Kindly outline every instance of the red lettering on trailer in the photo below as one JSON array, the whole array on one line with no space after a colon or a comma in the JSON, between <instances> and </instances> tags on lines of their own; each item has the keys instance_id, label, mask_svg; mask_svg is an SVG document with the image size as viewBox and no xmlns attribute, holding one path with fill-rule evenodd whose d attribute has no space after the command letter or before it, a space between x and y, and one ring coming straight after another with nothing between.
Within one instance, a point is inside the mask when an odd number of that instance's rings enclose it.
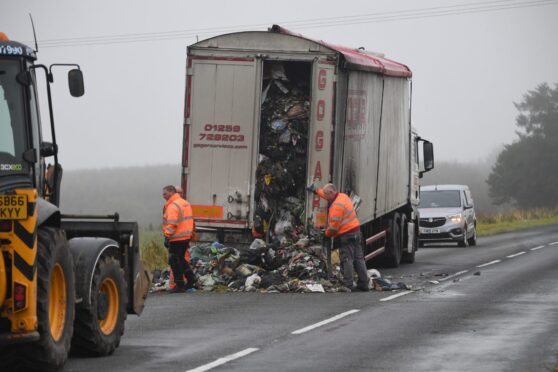
<instances>
[{"instance_id":1,"label":"red lettering on trailer","mask_svg":"<svg viewBox=\"0 0 558 372\"><path fill-rule=\"evenodd\" d=\"M325 113L325 101L322 99L320 99L317 104L317 119L318 121L322 121L324 119Z\"/></svg>"},{"instance_id":2,"label":"red lettering on trailer","mask_svg":"<svg viewBox=\"0 0 558 372\"><path fill-rule=\"evenodd\" d=\"M320 69L318 75L318 84L319 90L323 90L326 88L327 82L327 75L326 77L327 71L324 69Z\"/></svg>"},{"instance_id":3,"label":"red lettering on trailer","mask_svg":"<svg viewBox=\"0 0 558 372\"><path fill-rule=\"evenodd\" d=\"M320 197L314 193L312 203L312 208L315 209L320 207Z\"/></svg>"},{"instance_id":4,"label":"red lettering on trailer","mask_svg":"<svg viewBox=\"0 0 558 372\"><path fill-rule=\"evenodd\" d=\"M344 136L355 140L360 140L364 137L366 130L366 120L367 98L367 92L362 90L349 90L347 98L347 105L346 120L347 130Z\"/></svg>"},{"instance_id":5,"label":"red lettering on trailer","mask_svg":"<svg viewBox=\"0 0 558 372\"><path fill-rule=\"evenodd\" d=\"M316 133L316 142L315 149L316 151L320 151L323 149L324 141L324 134L322 130L318 130Z\"/></svg>"},{"instance_id":6,"label":"red lettering on trailer","mask_svg":"<svg viewBox=\"0 0 558 372\"><path fill-rule=\"evenodd\" d=\"M322 178L321 164L319 160L318 162L317 160L314 173L314 181L319 180L323 179Z\"/></svg>"}]
</instances>

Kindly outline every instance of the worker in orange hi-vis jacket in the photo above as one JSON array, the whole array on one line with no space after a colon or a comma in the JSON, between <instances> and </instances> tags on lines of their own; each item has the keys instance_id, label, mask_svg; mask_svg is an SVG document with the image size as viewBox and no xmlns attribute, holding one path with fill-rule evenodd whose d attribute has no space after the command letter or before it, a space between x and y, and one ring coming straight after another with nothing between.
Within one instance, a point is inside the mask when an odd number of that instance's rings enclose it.
<instances>
[{"instance_id":1,"label":"worker in orange hi-vis jacket","mask_svg":"<svg viewBox=\"0 0 558 372\"><path fill-rule=\"evenodd\" d=\"M176 286L176 284L174 280L174 275L172 270L173 269L169 267L170 274L169 277L169 289L173 290ZM175 185L176 192L184 199L185 199L184 191L183 190L181 186L177 185ZM190 251L191 250L187 249L184 257L186 261L190 266L191 268L191 262ZM192 236L190 240L190 242L195 241L197 241L197 237L195 225L195 221ZM168 245L168 240L166 244ZM188 284L185 285L188 286Z\"/></svg>"},{"instance_id":2,"label":"worker in orange hi-vis jacket","mask_svg":"<svg viewBox=\"0 0 558 372\"><path fill-rule=\"evenodd\" d=\"M322 188L318 188L313 184L308 186L307 190L313 192L322 198L328 201L328 212L327 225L325 231L325 236L334 239L333 247L339 249L343 278L343 285L350 290L369 291L369 281L365 264L362 243L362 237L360 229L360 223L354 210L352 202L348 195L338 191L334 184L329 183ZM353 277L354 269L356 269L358 280L356 289L353 284Z\"/></svg>"},{"instance_id":3,"label":"worker in orange hi-vis jacket","mask_svg":"<svg viewBox=\"0 0 558 372\"><path fill-rule=\"evenodd\" d=\"M195 276L189 264L185 258L185 254L189 247L189 243L193 233L194 225L191 205L177 193L175 186L170 185L163 188L163 198L167 201L164 207L163 220L163 233L168 240L169 258L169 264L175 277L174 278L176 285L171 291L172 293L183 292L193 287L195 280ZM188 285L186 286L183 278L187 277Z\"/></svg>"}]
</instances>

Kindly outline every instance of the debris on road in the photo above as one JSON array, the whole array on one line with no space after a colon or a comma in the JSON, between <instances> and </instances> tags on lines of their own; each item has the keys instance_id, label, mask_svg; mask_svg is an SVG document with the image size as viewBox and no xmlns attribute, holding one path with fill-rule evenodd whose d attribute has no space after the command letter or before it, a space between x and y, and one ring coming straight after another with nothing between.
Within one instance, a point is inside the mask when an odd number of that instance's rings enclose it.
<instances>
[{"instance_id":1,"label":"debris on road","mask_svg":"<svg viewBox=\"0 0 558 372\"><path fill-rule=\"evenodd\" d=\"M374 286L373 289L379 291L384 291L405 290L411 290L412 288L404 283L402 282L394 283L389 280L390 279L383 278L379 277L381 278L374 278L373 281Z\"/></svg>"},{"instance_id":2,"label":"debris on road","mask_svg":"<svg viewBox=\"0 0 558 372\"><path fill-rule=\"evenodd\" d=\"M255 239L249 247L238 248L232 248L216 242L199 244L190 248L190 263L197 279L196 287L200 290L218 292L237 292L284 293L288 292L311 293L341 292L346 291L343 287L339 258L333 260L331 276L327 273L327 261L321 245L316 243L317 239L301 235L296 242L285 245L273 243L267 244L262 239ZM381 278L380 272L374 268L367 271L370 278L369 288L381 291L411 289L404 283L392 283L388 278ZM169 289L170 274L169 270L154 272L154 281L152 292L165 291Z\"/></svg>"}]
</instances>

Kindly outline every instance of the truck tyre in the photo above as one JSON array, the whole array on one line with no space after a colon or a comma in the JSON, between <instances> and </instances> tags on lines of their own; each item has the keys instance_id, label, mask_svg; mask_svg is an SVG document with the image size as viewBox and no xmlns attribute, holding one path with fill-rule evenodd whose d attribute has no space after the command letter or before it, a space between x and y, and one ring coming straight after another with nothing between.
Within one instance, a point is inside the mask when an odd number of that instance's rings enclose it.
<instances>
[{"instance_id":1,"label":"truck tyre","mask_svg":"<svg viewBox=\"0 0 558 372\"><path fill-rule=\"evenodd\" d=\"M476 227L476 223L473 230L473 234L472 237L468 239L468 244L471 246L476 246L477 242L477 236Z\"/></svg>"},{"instance_id":2,"label":"truck tyre","mask_svg":"<svg viewBox=\"0 0 558 372\"><path fill-rule=\"evenodd\" d=\"M65 233L61 229L52 227L38 227L37 273L37 309L38 331L40 335L39 341L23 345L19 358L24 370L53 371L61 369L66 361L70 347L74 326L73 326L75 311L75 297L73 263Z\"/></svg>"},{"instance_id":3,"label":"truck tyre","mask_svg":"<svg viewBox=\"0 0 558 372\"><path fill-rule=\"evenodd\" d=\"M77 355L94 356L103 356L112 354L119 345L121 336L124 332L124 326L127 315L126 309L127 305L126 284L123 271L115 257L105 256L100 258L97 264L92 281L91 294L91 307L77 310L74 336L72 342L72 353Z\"/></svg>"},{"instance_id":4,"label":"truck tyre","mask_svg":"<svg viewBox=\"0 0 558 372\"><path fill-rule=\"evenodd\" d=\"M387 241L385 260L385 264L389 267L398 267L401 261L402 250L401 245L401 235L400 220L399 216L396 212L389 221L389 233Z\"/></svg>"},{"instance_id":5,"label":"truck tyre","mask_svg":"<svg viewBox=\"0 0 558 372\"><path fill-rule=\"evenodd\" d=\"M464 247L468 246L467 231L468 228L466 224L464 227L464 235L462 239L458 241L458 246L460 247Z\"/></svg>"},{"instance_id":6,"label":"truck tyre","mask_svg":"<svg viewBox=\"0 0 558 372\"><path fill-rule=\"evenodd\" d=\"M402 215L401 223L402 239L401 237L402 247L402 252L401 263L415 263L415 253L417 249L417 236L415 232L414 236L412 244L412 253L407 252L408 238L408 227L406 215Z\"/></svg>"}]
</instances>

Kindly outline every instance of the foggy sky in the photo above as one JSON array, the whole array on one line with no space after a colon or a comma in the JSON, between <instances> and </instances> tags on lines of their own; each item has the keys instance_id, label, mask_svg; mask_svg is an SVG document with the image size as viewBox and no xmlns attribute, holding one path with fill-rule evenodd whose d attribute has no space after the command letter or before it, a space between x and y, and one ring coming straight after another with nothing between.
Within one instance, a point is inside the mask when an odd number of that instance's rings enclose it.
<instances>
[{"instance_id":1,"label":"foggy sky","mask_svg":"<svg viewBox=\"0 0 558 372\"><path fill-rule=\"evenodd\" d=\"M245 29L266 30L266 25L256 28L247 26L280 24L291 21L356 15L474 3L479 1L368 1L259 1L255 0L219 1L156 1L136 0L114 1L88 1L0 0L0 27L11 39L30 43L33 38L28 13L32 13L39 39L39 63L72 62L80 64L85 76L85 96L77 99L69 96L64 69L55 70L55 83L53 87L56 134L60 150L59 159L66 169L180 163L185 83L186 46L196 42L196 37L161 40L41 48L42 41L130 34L145 34L247 25ZM464 162L482 159L516 138L515 117L518 113L513 104L521 100L524 93L543 82L558 83L558 50L555 39L558 34L558 0L545 6L387 22L318 27L286 27L310 37L356 48L362 46L408 65L413 72L413 123L423 137L434 141L436 160ZM49 127L46 94L43 86L41 97L43 127ZM225 32L200 35L200 40Z\"/></svg>"}]
</instances>

